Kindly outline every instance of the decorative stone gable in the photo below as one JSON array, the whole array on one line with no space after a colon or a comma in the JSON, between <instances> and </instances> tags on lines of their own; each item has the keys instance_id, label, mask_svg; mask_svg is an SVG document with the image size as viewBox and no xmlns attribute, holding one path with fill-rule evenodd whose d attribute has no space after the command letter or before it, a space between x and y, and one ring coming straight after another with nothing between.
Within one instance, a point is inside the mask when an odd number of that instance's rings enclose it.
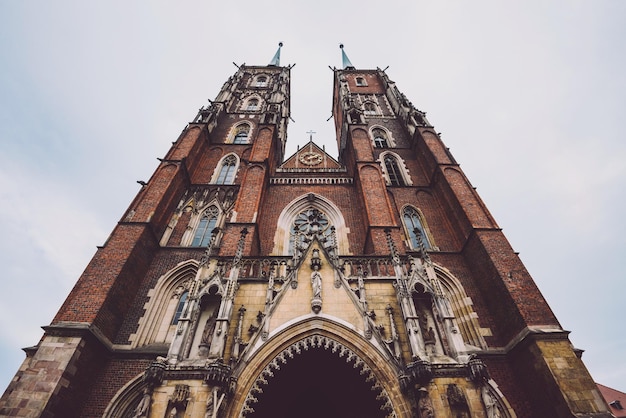
<instances>
[{"instance_id":1,"label":"decorative stone gable","mask_svg":"<svg viewBox=\"0 0 626 418\"><path fill-rule=\"evenodd\" d=\"M325 150L317 145L312 141L311 141L299 150L293 155L286 160L277 170L277 172L336 172L343 169L343 166L335 159L326 153Z\"/></svg>"}]
</instances>

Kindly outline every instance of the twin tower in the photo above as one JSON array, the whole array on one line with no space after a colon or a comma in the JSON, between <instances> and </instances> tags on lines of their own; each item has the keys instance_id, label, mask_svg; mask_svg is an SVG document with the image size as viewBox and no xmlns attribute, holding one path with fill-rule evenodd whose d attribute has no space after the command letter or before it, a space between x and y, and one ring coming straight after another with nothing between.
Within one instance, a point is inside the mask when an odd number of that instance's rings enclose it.
<instances>
[{"instance_id":1,"label":"twin tower","mask_svg":"<svg viewBox=\"0 0 626 418\"><path fill-rule=\"evenodd\" d=\"M344 68L334 70L333 111L339 155L331 156L312 141L285 157L290 105L290 67L280 66L279 51L268 66L240 66L207 108L202 108L178 137L85 270L36 347L27 350L27 357L0 401L1 416L138 418L295 417L440 418L609 417L608 407L561 326L492 216L428 120L400 91L383 70L355 69L344 54Z\"/></svg>"}]
</instances>

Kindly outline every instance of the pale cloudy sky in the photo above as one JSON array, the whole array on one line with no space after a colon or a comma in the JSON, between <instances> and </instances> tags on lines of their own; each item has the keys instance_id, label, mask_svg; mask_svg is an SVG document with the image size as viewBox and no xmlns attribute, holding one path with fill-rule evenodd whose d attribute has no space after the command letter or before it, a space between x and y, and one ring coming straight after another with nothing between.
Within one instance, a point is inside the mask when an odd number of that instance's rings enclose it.
<instances>
[{"instance_id":1,"label":"pale cloudy sky","mask_svg":"<svg viewBox=\"0 0 626 418\"><path fill-rule=\"evenodd\" d=\"M620 1L373 1L236 1L232 5L203 1L12 2L0 0L0 231L0 264L4 266L0 281L0 392L8 384L24 357L20 348L35 345L91 257L106 238L140 187L135 180L147 180L177 135L236 69L233 63L267 65L282 40L282 65L292 64L292 119L289 129L288 155L308 140L307 131L316 130L315 140L336 156L331 110L332 66L341 66L339 42L357 68L387 68L388 75L418 108L425 111L506 234L577 347L585 350L583 358L596 381L626 392L625 338L623 315L626 232L623 217L626 183L626 2Z\"/></svg>"}]
</instances>

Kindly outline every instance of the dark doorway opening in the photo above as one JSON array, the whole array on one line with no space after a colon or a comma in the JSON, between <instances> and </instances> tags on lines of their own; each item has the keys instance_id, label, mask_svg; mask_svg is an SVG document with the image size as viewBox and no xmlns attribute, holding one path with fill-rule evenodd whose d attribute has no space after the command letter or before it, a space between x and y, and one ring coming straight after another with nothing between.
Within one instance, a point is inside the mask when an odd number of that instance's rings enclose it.
<instances>
[{"instance_id":1,"label":"dark doorway opening","mask_svg":"<svg viewBox=\"0 0 626 418\"><path fill-rule=\"evenodd\" d=\"M255 412L248 416L255 418L366 418L384 418L388 414L381 410L382 402L376 399L379 392L371 390L371 383L365 382L365 376L360 374L360 367L354 368L352 363L348 363L336 353L319 348L310 348L281 365L280 369L274 371L274 377L268 380L268 385L263 386L263 392L257 395L259 402L253 405Z\"/></svg>"}]
</instances>

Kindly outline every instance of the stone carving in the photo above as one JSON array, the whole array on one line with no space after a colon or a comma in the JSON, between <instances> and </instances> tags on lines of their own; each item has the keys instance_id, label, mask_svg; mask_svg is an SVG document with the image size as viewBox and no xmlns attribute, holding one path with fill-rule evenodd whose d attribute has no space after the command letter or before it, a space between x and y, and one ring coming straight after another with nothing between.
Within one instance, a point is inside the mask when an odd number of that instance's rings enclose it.
<instances>
[{"instance_id":1,"label":"stone carving","mask_svg":"<svg viewBox=\"0 0 626 418\"><path fill-rule=\"evenodd\" d=\"M299 355L308 350L315 349L319 349L328 350L343 359L354 368L367 384L371 385L371 391L378 392L377 399L384 405L380 408L388 412L388 417L392 418L398 416L395 412L388 392L379 383L376 376L366 363L359 355L340 343L328 337L316 334L295 342L280 353L262 370L247 394L239 416L244 418L255 411L253 405L258 402L257 395L263 392L265 386L277 375L274 373L295 356Z\"/></svg>"},{"instance_id":2,"label":"stone carving","mask_svg":"<svg viewBox=\"0 0 626 418\"><path fill-rule=\"evenodd\" d=\"M321 274L319 273L318 268L316 265L311 275L311 281L313 292L313 298L321 298L322 280Z\"/></svg>"},{"instance_id":3,"label":"stone carving","mask_svg":"<svg viewBox=\"0 0 626 418\"><path fill-rule=\"evenodd\" d=\"M419 397L418 404L419 418L435 418L435 414L434 409L426 388L420 388L418 391Z\"/></svg>"},{"instance_id":4,"label":"stone carving","mask_svg":"<svg viewBox=\"0 0 626 418\"><path fill-rule=\"evenodd\" d=\"M202 358L206 358L208 355L216 325L218 308L215 308L212 315L206 321L201 340L199 347L199 356Z\"/></svg>"},{"instance_id":5,"label":"stone carving","mask_svg":"<svg viewBox=\"0 0 626 418\"><path fill-rule=\"evenodd\" d=\"M311 283L313 294L311 302L311 308L316 314L319 313L322 307L322 277L319 271L321 265L321 261L318 249L314 249L312 254L311 263L312 272L311 275Z\"/></svg>"},{"instance_id":6,"label":"stone carving","mask_svg":"<svg viewBox=\"0 0 626 418\"><path fill-rule=\"evenodd\" d=\"M498 401L489 389L487 385L484 385L481 391L482 398L485 408L487 414L487 418L502 418L505 416L502 412L500 405Z\"/></svg>"},{"instance_id":7,"label":"stone carving","mask_svg":"<svg viewBox=\"0 0 626 418\"><path fill-rule=\"evenodd\" d=\"M147 387L143 392L143 395L141 400L133 412L134 412L133 418L143 418L148 416L151 403L151 396L150 391Z\"/></svg>"}]
</instances>

